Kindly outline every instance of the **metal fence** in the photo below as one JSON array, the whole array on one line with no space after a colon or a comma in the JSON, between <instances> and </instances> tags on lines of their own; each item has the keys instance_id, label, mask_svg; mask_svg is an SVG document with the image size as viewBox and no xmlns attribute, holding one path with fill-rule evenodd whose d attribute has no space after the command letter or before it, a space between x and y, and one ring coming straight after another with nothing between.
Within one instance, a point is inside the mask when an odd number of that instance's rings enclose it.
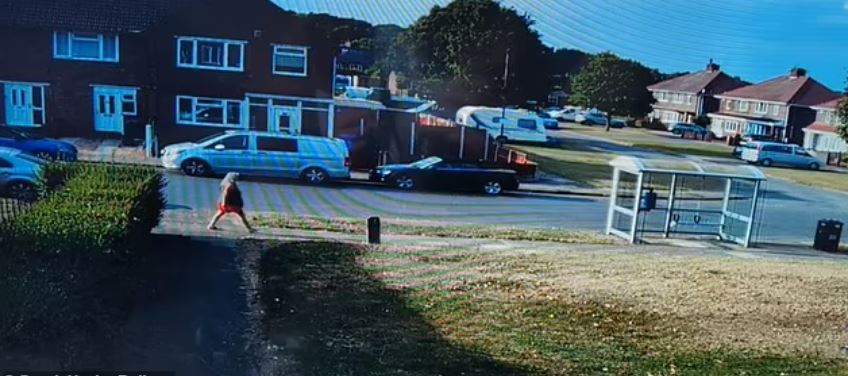
<instances>
[{"instance_id":1,"label":"metal fence","mask_svg":"<svg viewBox=\"0 0 848 376\"><path fill-rule=\"evenodd\" d=\"M32 204L27 202L11 199L0 198L0 224L4 224L9 222L28 209Z\"/></svg>"}]
</instances>

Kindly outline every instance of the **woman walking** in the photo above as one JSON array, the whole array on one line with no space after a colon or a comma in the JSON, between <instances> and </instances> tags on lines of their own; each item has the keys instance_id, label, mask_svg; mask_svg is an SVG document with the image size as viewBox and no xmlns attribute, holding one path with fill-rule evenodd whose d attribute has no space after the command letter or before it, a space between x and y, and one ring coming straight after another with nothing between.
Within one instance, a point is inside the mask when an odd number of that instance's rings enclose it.
<instances>
[{"instance_id":1,"label":"woman walking","mask_svg":"<svg viewBox=\"0 0 848 376\"><path fill-rule=\"evenodd\" d=\"M255 232L248 222L243 210L244 205L242 195L236 183L239 174L234 172L229 172L223 179L220 185L221 191L221 195L217 204L217 211L208 226L208 230L218 230L216 224L220 218L226 214L231 213L236 214L241 220L244 225L251 233Z\"/></svg>"}]
</instances>

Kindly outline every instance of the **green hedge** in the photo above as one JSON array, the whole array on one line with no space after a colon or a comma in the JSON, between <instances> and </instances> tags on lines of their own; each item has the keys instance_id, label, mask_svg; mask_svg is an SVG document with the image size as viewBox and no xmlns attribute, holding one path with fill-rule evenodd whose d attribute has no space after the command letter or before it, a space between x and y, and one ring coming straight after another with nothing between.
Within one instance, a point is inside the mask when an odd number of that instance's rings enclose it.
<instances>
[{"instance_id":1,"label":"green hedge","mask_svg":"<svg viewBox=\"0 0 848 376\"><path fill-rule=\"evenodd\" d=\"M66 336L70 327L80 331L108 335L118 329L120 319L116 319L115 302L132 295L131 291L136 282L133 273L144 266L144 247L150 231L159 223L165 203L163 177L153 168L128 166L83 164L55 164L44 167L40 179L40 199L26 211L0 226L0 279L0 307L4 307L0 319L0 354L4 348L21 348L58 335Z\"/></svg>"},{"instance_id":2,"label":"green hedge","mask_svg":"<svg viewBox=\"0 0 848 376\"><path fill-rule=\"evenodd\" d=\"M146 235L158 225L165 202L163 193L164 179L155 169L148 167L84 164L52 164L43 170L39 180L42 199L30 210L16 219L8 230L17 250L39 252L63 251L84 252L128 252L133 240Z\"/></svg>"}]
</instances>

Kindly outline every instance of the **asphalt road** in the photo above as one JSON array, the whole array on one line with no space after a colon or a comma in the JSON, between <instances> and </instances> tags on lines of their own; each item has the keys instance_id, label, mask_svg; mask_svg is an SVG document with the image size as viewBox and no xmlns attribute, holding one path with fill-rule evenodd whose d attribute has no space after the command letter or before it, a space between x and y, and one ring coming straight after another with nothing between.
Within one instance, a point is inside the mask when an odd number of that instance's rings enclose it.
<instances>
[{"instance_id":1,"label":"asphalt road","mask_svg":"<svg viewBox=\"0 0 848 376\"><path fill-rule=\"evenodd\" d=\"M339 184L322 187L315 187L284 180L247 180L240 183L246 202L246 210L253 212L270 212L331 217L364 218L375 215L388 219L420 220L461 224L494 224L507 226L560 228L599 231L604 229L608 200L604 198L547 195L518 193L494 197L450 193L404 192L377 186L345 185ZM766 191L760 213L761 223L756 228L759 241L785 243L810 243L815 230L817 219L836 218L848 222L848 195L799 185L773 179L765 184ZM175 173L168 173L168 210L213 211L218 195L218 179L189 177Z\"/></svg>"}]
</instances>

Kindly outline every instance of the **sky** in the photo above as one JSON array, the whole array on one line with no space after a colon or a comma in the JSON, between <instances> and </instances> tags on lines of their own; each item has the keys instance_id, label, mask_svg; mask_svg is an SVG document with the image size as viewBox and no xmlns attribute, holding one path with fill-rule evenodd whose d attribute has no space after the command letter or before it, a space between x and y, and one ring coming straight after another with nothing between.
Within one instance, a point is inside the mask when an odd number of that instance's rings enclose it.
<instances>
[{"instance_id":1,"label":"sky","mask_svg":"<svg viewBox=\"0 0 848 376\"><path fill-rule=\"evenodd\" d=\"M501 4L527 14L535 21L535 26L545 43L556 48L572 48L594 53L608 51L666 72L692 71L702 69L712 57L728 74L740 76L748 81L757 82L788 73L793 66L806 68L811 76L833 89L840 91L845 90L848 73L848 0L500 0ZM324 13L363 20L376 24L393 24L407 26L428 12L435 5L446 5L450 0L273 0L283 8L305 13Z\"/></svg>"}]
</instances>

